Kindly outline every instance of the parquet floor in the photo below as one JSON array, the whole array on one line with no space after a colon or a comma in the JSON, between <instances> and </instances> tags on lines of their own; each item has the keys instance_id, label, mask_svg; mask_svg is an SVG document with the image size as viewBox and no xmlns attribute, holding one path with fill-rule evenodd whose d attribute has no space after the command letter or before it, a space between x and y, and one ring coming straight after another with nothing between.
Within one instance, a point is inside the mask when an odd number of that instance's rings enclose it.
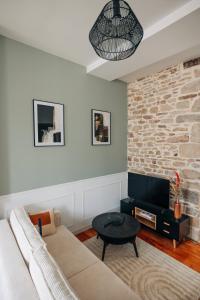
<instances>
[{"instance_id":1,"label":"parquet floor","mask_svg":"<svg viewBox=\"0 0 200 300\"><path fill-rule=\"evenodd\" d=\"M162 236L147 229L142 229L139 234L138 236L145 241L150 244L174 258L196 271L200 273L200 244L197 243L191 240L187 240L179 245L178 245L176 249L173 248L172 241ZM77 235L78 239L83 242L88 239L96 235L96 234L95 230L91 229L89 229Z\"/></svg>"}]
</instances>

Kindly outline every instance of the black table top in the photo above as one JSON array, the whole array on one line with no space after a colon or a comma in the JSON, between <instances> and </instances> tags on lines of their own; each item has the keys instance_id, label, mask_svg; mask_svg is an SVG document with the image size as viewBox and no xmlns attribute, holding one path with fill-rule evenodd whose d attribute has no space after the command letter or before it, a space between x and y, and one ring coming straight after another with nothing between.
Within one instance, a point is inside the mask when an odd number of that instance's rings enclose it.
<instances>
[{"instance_id":1,"label":"black table top","mask_svg":"<svg viewBox=\"0 0 200 300\"><path fill-rule=\"evenodd\" d=\"M99 235L103 235L105 237L119 239L124 239L134 237L139 231L141 227L139 221L134 218L133 217L126 214L116 212L112 212L110 213L106 213L99 215L93 219L92 223L92 227L96 230Z\"/></svg>"}]
</instances>

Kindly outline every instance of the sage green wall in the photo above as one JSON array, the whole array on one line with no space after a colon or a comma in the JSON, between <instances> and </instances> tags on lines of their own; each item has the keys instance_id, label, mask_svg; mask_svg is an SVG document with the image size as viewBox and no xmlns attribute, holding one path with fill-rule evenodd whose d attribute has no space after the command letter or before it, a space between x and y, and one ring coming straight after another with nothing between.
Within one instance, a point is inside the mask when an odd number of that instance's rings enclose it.
<instances>
[{"instance_id":1,"label":"sage green wall","mask_svg":"<svg viewBox=\"0 0 200 300\"><path fill-rule=\"evenodd\" d=\"M127 107L126 84L119 81L108 82L86 74L86 68L4 37L0 36L0 195L61 183L109 174L125 171L127 167ZM65 130L66 146L60 147L34 148L33 143L33 119L32 98L59 102L65 104ZM112 146L91 146L91 109L111 111L112 125L111 132Z\"/></svg>"}]
</instances>

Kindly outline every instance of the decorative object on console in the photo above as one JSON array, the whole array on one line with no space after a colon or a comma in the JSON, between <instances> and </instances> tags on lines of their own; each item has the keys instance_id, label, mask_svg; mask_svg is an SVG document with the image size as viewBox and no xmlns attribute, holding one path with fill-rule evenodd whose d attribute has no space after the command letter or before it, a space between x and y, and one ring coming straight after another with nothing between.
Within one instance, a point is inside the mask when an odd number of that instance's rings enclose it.
<instances>
[{"instance_id":1,"label":"decorative object on console","mask_svg":"<svg viewBox=\"0 0 200 300\"><path fill-rule=\"evenodd\" d=\"M39 146L43 147L46 146L62 146L65 144L64 139L64 105L62 104L49 102L38 100L33 100L34 123L34 145L38 147Z\"/></svg>"},{"instance_id":2,"label":"decorative object on console","mask_svg":"<svg viewBox=\"0 0 200 300\"><path fill-rule=\"evenodd\" d=\"M43 237L49 235L53 234L56 232L56 228L54 220L54 211L51 209L48 210L34 213L29 213L29 216L31 221L36 227L40 233ZM42 226L42 230L41 231L40 225Z\"/></svg>"},{"instance_id":3,"label":"decorative object on console","mask_svg":"<svg viewBox=\"0 0 200 300\"><path fill-rule=\"evenodd\" d=\"M92 145L110 145L111 143L111 113L109 112L97 110L92 110Z\"/></svg>"},{"instance_id":4,"label":"decorative object on console","mask_svg":"<svg viewBox=\"0 0 200 300\"><path fill-rule=\"evenodd\" d=\"M176 219L180 219L182 214L181 209L180 197L181 191L181 186L180 188L181 183L180 176L178 172L176 170L175 174L176 176L176 180L172 179L171 182L172 193L175 199L174 208L174 216Z\"/></svg>"},{"instance_id":5,"label":"decorative object on console","mask_svg":"<svg viewBox=\"0 0 200 300\"><path fill-rule=\"evenodd\" d=\"M131 56L135 52L143 37L143 29L128 3L122 0L112 0L106 4L96 21L91 30L89 34L89 40L98 56L104 59L112 61L117 61L125 59Z\"/></svg>"}]
</instances>

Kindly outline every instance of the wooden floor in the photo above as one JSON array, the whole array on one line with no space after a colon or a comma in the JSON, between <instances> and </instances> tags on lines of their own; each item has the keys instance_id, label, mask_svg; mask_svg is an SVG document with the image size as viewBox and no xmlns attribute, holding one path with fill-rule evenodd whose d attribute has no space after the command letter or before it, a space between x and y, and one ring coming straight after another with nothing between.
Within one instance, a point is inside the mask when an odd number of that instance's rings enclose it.
<instances>
[{"instance_id":1,"label":"wooden floor","mask_svg":"<svg viewBox=\"0 0 200 300\"><path fill-rule=\"evenodd\" d=\"M164 252L174 258L196 271L200 273L200 244L194 242L190 240L188 240L182 243L175 249L173 248L172 241L166 238L165 238L158 234L146 229L142 229L139 234L138 236L143 240L154 246L160 250ZM88 239L96 235L96 234L95 230L91 229L88 230L77 235L78 239L83 242Z\"/></svg>"}]
</instances>

